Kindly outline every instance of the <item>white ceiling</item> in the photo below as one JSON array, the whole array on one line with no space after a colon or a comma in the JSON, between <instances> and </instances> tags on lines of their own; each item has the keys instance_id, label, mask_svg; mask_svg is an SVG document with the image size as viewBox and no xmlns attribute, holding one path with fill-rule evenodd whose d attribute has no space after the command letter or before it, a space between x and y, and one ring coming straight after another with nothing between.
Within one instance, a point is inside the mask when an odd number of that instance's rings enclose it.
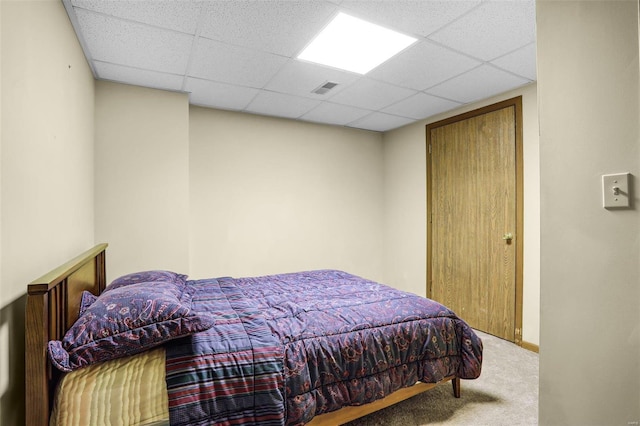
<instances>
[{"instance_id":1,"label":"white ceiling","mask_svg":"<svg viewBox=\"0 0 640 426\"><path fill-rule=\"evenodd\" d=\"M141 0L62 0L96 78L148 87L189 93L190 104L379 131L385 131L536 81L535 0ZM297 60L296 56L340 10L346 13L418 38L418 42L364 76ZM311 92L328 80L339 84L323 96Z\"/></svg>"}]
</instances>

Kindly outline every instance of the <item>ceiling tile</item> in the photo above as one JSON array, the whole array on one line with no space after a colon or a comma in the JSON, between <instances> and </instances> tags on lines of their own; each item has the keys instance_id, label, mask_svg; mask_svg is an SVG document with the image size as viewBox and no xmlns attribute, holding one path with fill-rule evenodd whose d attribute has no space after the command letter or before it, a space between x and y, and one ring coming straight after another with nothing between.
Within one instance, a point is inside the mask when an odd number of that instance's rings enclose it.
<instances>
[{"instance_id":1,"label":"ceiling tile","mask_svg":"<svg viewBox=\"0 0 640 426\"><path fill-rule=\"evenodd\" d=\"M324 1L285 0L277 1L214 1L209 3L200 30L203 37L290 57L296 56L329 21L338 8L335 4Z\"/></svg>"},{"instance_id":2,"label":"ceiling tile","mask_svg":"<svg viewBox=\"0 0 640 426\"><path fill-rule=\"evenodd\" d=\"M293 118L297 118L303 115L320 103L319 101L278 93L265 91L261 91L246 108L247 112L266 115L275 115L280 117Z\"/></svg>"},{"instance_id":3,"label":"ceiling tile","mask_svg":"<svg viewBox=\"0 0 640 426\"><path fill-rule=\"evenodd\" d=\"M356 74L297 60L290 60L265 87L268 91L269 90L322 100L325 100L344 89L361 76ZM339 84L325 94L321 95L311 92L327 81L333 82Z\"/></svg>"},{"instance_id":4,"label":"ceiling tile","mask_svg":"<svg viewBox=\"0 0 640 426\"><path fill-rule=\"evenodd\" d=\"M400 86L418 90L423 90L478 66L480 62L424 40L416 44L370 72L368 76L375 79L385 81Z\"/></svg>"},{"instance_id":5,"label":"ceiling tile","mask_svg":"<svg viewBox=\"0 0 640 426\"><path fill-rule=\"evenodd\" d=\"M275 74L288 60L283 57L242 47L231 45L200 37L197 41L197 45L188 76L191 76L226 83L232 83L242 86L261 88L272 79Z\"/></svg>"},{"instance_id":6,"label":"ceiling tile","mask_svg":"<svg viewBox=\"0 0 640 426\"><path fill-rule=\"evenodd\" d=\"M359 0L346 0L341 3L342 10L355 16L392 29L411 35L426 37L452 20L460 16L479 4L480 0L465 1L435 0L405 0L383 1Z\"/></svg>"},{"instance_id":7,"label":"ceiling tile","mask_svg":"<svg viewBox=\"0 0 640 426\"><path fill-rule=\"evenodd\" d=\"M94 61L95 70L98 78L118 82L125 81L129 84L167 90L174 91L181 91L184 78L184 76L173 74L162 73L134 68L97 61Z\"/></svg>"},{"instance_id":8,"label":"ceiling tile","mask_svg":"<svg viewBox=\"0 0 640 426\"><path fill-rule=\"evenodd\" d=\"M459 103L443 99L423 93L419 93L388 107L382 110L383 112L415 119L420 119L432 116L439 113L453 109L462 105Z\"/></svg>"},{"instance_id":9,"label":"ceiling tile","mask_svg":"<svg viewBox=\"0 0 640 426\"><path fill-rule=\"evenodd\" d=\"M189 93L190 103L197 105L232 110L243 110L255 98L258 93L257 89L243 87L193 78L188 78L185 87L185 91Z\"/></svg>"},{"instance_id":10,"label":"ceiling tile","mask_svg":"<svg viewBox=\"0 0 640 426\"><path fill-rule=\"evenodd\" d=\"M375 112L348 124L349 127L353 127L363 129L382 132L397 128L411 123L415 121L411 119L377 112Z\"/></svg>"},{"instance_id":11,"label":"ceiling tile","mask_svg":"<svg viewBox=\"0 0 640 426\"><path fill-rule=\"evenodd\" d=\"M501 68L532 80L536 80L537 75L536 64L536 43L533 43L511 53L492 61L493 64Z\"/></svg>"},{"instance_id":12,"label":"ceiling tile","mask_svg":"<svg viewBox=\"0 0 640 426\"><path fill-rule=\"evenodd\" d=\"M508 1L498 0L496 1L488 1L461 18L432 35L429 38L442 44L486 61L494 59L534 41L535 37L535 0L526 0Z\"/></svg>"},{"instance_id":13,"label":"ceiling tile","mask_svg":"<svg viewBox=\"0 0 640 426\"><path fill-rule=\"evenodd\" d=\"M62 0L78 38L97 78L167 90L186 91L192 104L276 116L383 131L443 112L461 104L493 96L535 80L535 0ZM364 76L297 60L296 56L339 11L417 37L420 41ZM310 93L328 80L339 84L324 96Z\"/></svg>"},{"instance_id":14,"label":"ceiling tile","mask_svg":"<svg viewBox=\"0 0 640 426\"><path fill-rule=\"evenodd\" d=\"M471 102L486 98L526 84L530 82L529 80L515 76L507 72L488 65L483 65L475 69L445 82L428 90L428 93L458 102L465 103Z\"/></svg>"},{"instance_id":15,"label":"ceiling tile","mask_svg":"<svg viewBox=\"0 0 640 426\"><path fill-rule=\"evenodd\" d=\"M343 104L371 110L377 110L388 106L412 95L416 93L415 91L403 88L366 78L362 78L331 98L331 102Z\"/></svg>"},{"instance_id":16,"label":"ceiling tile","mask_svg":"<svg viewBox=\"0 0 640 426\"><path fill-rule=\"evenodd\" d=\"M203 2L191 0L157 0L151 1L129 0L108 1L102 0L71 0L73 6L105 14L116 17L148 24L191 34L195 34L199 15Z\"/></svg>"},{"instance_id":17,"label":"ceiling tile","mask_svg":"<svg viewBox=\"0 0 640 426\"><path fill-rule=\"evenodd\" d=\"M300 118L304 120L326 123L337 125L345 125L371 113L371 111L344 105L334 104L323 102Z\"/></svg>"},{"instance_id":18,"label":"ceiling tile","mask_svg":"<svg viewBox=\"0 0 640 426\"><path fill-rule=\"evenodd\" d=\"M125 21L77 8L76 12L79 24L82 30L83 37L91 53L92 59L127 66L176 74L181 74L185 73L192 44L193 36L156 28L147 25Z\"/></svg>"}]
</instances>

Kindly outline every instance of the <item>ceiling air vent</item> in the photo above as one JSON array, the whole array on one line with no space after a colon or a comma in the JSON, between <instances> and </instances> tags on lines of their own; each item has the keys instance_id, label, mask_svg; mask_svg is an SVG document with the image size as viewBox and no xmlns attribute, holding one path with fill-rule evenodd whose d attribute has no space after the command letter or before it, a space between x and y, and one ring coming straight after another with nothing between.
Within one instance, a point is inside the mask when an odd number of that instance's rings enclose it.
<instances>
[{"instance_id":1,"label":"ceiling air vent","mask_svg":"<svg viewBox=\"0 0 640 426\"><path fill-rule=\"evenodd\" d=\"M323 95L325 94L338 85L338 83L330 82L325 82L325 83L313 90L312 93Z\"/></svg>"}]
</instances>

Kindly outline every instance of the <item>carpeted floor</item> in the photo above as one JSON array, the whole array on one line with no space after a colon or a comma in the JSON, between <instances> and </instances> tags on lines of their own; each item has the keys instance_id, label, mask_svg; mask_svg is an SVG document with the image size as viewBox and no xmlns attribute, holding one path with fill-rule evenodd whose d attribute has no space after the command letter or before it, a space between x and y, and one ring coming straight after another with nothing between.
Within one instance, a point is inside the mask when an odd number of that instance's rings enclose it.
<instances>
[{"instance_id":1,"label":"carpeted floor","mask_svg":"<svg viewBox=\"0 0 640 426\"><path fill-rule=\"evenodd\" d=\"M349 423L348 426L407 426L430 425L489 426L532 426L538 424L538 354L521 348L509 342L484 333L478 332L484 343L482 376L475 380L463 380L461 399L453 398L451 384L443 385L388 408Z\"/></svg>"}]
</instances>

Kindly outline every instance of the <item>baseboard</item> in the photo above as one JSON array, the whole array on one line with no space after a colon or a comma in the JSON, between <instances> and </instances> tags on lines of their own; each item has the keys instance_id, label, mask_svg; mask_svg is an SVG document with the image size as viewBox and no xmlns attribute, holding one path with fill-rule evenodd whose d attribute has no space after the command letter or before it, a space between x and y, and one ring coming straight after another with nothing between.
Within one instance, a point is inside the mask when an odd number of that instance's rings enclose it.
<instances>
[{"instance_id":1,"label":"baseboard","mask_svg":"<svg viewBox=\"0 0 640 426\"><path fill-rule=\"evenodd\" d=\"M524 341L522 341L521 347L525 349L529 350L536 353L539 353L539 346L535 344Z\"/></svg>"}]
</instances>

